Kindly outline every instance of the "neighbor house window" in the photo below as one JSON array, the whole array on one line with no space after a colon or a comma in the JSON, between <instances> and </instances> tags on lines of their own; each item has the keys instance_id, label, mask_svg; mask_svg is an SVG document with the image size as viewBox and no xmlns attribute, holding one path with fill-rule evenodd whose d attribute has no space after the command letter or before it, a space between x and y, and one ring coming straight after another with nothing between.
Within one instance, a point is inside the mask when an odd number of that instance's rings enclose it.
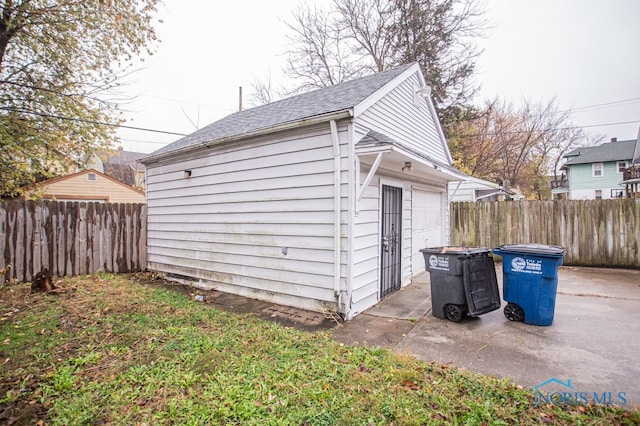
<instances>
[{"instance_id":1,"label":"neighbor house window","mask_svg":"<svg viewBox=\"0 0 640 426\"><path fill-rule=\"evenodd\" d=\"M595 190L595 199L599 200L602 199L602 190Z\"/></svg>"},{"instance_id":2,"label":"neighbor house window","mask_svg":"<svg viewBox=\"0 0 640 426\"><path fill-rule=\"evenodd\" d=\"M628 167L628 163L625 161L621 161L617 163L617 170L619 174L622 174L627 167Z\"/></svg>"},{"instance_id":3,"label":"neighbor house window","mask_svg":"<svg viewBox=\"0 0 640 426\"><path fill-rule=\"evenodd\" d=\"M87 175L87 179L90 181L96 181L97 175L94 173L88 173Z\"/></svg>"},{"instance_id":4,"label":"neighbor house window","mask_svg":"<svg viewBox=\"0 0 640 426\"><path fill-rule=\"evenodd\" d=\"M604 173L603 174L604 170L603 163L593 163L592 166L592 173L593 177L602 177Z\"/></svg>"}]
</instances>

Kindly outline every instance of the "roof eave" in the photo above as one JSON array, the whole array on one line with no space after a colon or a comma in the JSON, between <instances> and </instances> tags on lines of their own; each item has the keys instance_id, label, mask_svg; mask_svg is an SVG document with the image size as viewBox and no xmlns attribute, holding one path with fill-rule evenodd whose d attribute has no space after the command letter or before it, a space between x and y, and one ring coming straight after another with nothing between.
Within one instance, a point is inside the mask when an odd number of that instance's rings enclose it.
<instances>
[{"instance_id":1,"label":"roof eave","mask_svg":"<svg viewBox=\"0 0 640 426\"><path fill-rule=\"evenodd\" d=\"M353 108L342 110L305 118L276 125L252 131L208 141L202 142L155 155L151 155L142 159L138 160L145 165L158 162L169 157L174 157L196 151L203 148L207 148L218 145L279 132L313 125L334 120L338 120L353 117Z\"/></svg>"},{"instance_id":2,"label":"roof eave","mask_svg":"<svg viewBox=\"0 0 640 426\"><path fill-rule=\"evenodd\" d=\"M439 176L441 180L449 182L462 181L468 180L468 176L453 167L441 164L429 158L423 156L396 143L378 143L362 146L356 146L356 155L363 155L385 153L396 153L416 163L421 165L427 169L433 174Z\"/></svg>"}]
</instances>

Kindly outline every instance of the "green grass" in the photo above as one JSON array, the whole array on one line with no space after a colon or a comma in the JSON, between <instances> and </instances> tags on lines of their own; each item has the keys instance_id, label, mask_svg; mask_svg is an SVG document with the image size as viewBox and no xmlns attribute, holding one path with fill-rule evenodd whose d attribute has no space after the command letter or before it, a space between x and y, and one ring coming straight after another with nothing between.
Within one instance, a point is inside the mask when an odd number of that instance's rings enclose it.
<instances>
[{"instance_id":1,"label":"green grass","mask_svg":"<svg viewBox=\"0 0 640 426\"><path fill-rule=\"evenodd\" d=\"M50 424L155 424L389 425L455 424L476 425L525 424L640 424L640 413L602 406L570 407L535 407L532 392L505 381L429 363L378 348L344 346L333 341L327 332L310 333L282 326L247 315L228 313L190 299L188 295L141 283L137 276L102 274L64 279L58 285L67 290L55 295L30 294L28 284L3 285L0 289L0 424L34 424L40 421Z\"/></svg>"}]
</instances>

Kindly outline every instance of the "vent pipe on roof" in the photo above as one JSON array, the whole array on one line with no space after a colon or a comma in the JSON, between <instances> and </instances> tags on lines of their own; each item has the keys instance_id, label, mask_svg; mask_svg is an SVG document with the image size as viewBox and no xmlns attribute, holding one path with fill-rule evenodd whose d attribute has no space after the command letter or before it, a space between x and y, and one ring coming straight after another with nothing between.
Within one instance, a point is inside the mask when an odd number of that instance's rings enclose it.
<instances>
[{"instance_id":1,"label":"vent pipe on roof","mask_svg":"<svg viewBox=\"0 0 640 426\"><path fill-rule=\"evenodd\" d=\"M617 142L617 137L612 137L611 140L611 142Z\"/></svg>"}]
</instances>

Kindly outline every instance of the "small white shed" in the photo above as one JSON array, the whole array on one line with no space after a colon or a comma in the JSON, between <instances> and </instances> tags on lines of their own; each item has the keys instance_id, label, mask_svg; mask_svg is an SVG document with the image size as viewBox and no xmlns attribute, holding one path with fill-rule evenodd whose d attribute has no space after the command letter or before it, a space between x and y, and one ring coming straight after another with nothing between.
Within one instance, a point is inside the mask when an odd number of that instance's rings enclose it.
<instances>
[{"instance_id":1,"label":"small white shed","mask_svg":"<svg viewBox=\"0 0 640 426\"><path fill-rule=\"evenodd\" d=\"M473 177L467 176L466 181L452 182L449 185L449 202L468 202L491 201L503 201L508 198L515 196L515 192L511 190L503 188L503 186L496 183Z\"/></svg>"},{"instance_id":2,"label":"small white shed","mask_svg":"<svg viewBox=\"0 0 640 426\"><path fill-rule=\"evenodd\" d=\"M451 157L418 64L412 64L232 114L159 150L142 160L147 168L148 243L148 267L187 284L313 310L328 309L350 319L410 282L413 276L426 270L419 248L448 244L448 182L466 178L451 166Z\"/></svg>"}]
</instances>

